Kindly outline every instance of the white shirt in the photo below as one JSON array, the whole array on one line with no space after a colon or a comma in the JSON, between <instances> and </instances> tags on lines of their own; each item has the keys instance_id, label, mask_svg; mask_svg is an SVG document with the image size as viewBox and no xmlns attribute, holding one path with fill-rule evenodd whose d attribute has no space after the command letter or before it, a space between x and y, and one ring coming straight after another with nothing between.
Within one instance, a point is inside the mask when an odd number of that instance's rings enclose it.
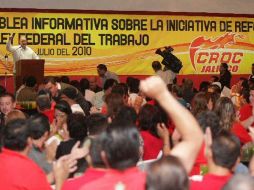
<instances>
[{"instance_id":1,"label":"white shirt","mask_svg":"<svg viewBox=\"0 0 254 190\"><path fill-rule=\"evenodd\" d=\"M79 104L75 104L71 105L72 114L73 113L77 113L77 112L81 113L85 115L84 111L83 110L80 106Z\"/></svg>"},{"instance_id":2,"label":"white shirt","mask_svg":"<svg viewBox=\"0 0 254 190\"><path fill-rule=\"evenodd\" d=\"M106 71L105 75L103 76L105 77L100 77L101 79L102 84L102 88L103 88L106 80L109 79L115 79L119 84L119 79L116 73L110 72L111 71Z\"/></svg>"},{"instance_id":3,"label":"white shirt","mask_svg":"<svg viewBox=\"0 0 254 190\"><path fill-rule=\"evenodd\" d=\"M13 57L13 62L16 63L18 61L24 59L39 59L39 56L30 48L26 46L26 48L24 49L20 46L12 46L11 41L9 40L6 46L6 48L8 51L12 53ZM16 71L15 67L15 63L14 65L14 72Z\"/></svg>"},{"instance_id":4,"label":"white shirt","mask_svg":"<svg viewBox=\"0 0 254 190\"><path fill-rule=\"evenodd\" d=\"M175 79L176 75L173 71L169 70L164 71L160 70L156 72L156 75L160 77L166 84L173 84L173 80Z\"/></svg>"},{"instance_id":5,"label":"white shirt","mask_svg":"<svg viewBox=\"0 0 254 190\"><path fill-rule=\"evenodd\" d=\"M84 97L87 101L92 102L93 97L95 96L95 92L92 91L88 89L86 89L85 92L85 97Z\"/></svg>"}]
</instances>

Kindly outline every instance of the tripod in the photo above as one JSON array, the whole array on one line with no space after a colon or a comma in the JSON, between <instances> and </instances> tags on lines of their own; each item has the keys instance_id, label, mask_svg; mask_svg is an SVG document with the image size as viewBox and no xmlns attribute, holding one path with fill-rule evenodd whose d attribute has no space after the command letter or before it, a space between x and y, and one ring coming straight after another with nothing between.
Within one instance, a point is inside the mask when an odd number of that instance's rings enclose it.
<instances>
[{"instance_id":1,"label":"tripod","mask_svg":"<svg viewBox=\"0 0 254 190\"><path fill-rule=\"evenodd\" d=\"M1 61L4 57L3 68L4 66L4 86L6 90L7 84L7 79L8 65L8 54L5 54L5 56L3 56L2 52L0 52L1 56Z\"/></svg>"}]
</instances>

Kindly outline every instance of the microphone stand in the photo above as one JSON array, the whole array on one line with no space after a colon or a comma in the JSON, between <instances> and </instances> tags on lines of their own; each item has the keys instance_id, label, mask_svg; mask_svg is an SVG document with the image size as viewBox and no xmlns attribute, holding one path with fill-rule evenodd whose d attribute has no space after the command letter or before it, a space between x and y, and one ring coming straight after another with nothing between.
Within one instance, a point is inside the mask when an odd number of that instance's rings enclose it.
<instances>
[{"instance_id":1,"label":"microphone stand","mask_svg":"<svg viewBox=\"0 0 254 190\"><path fill-rule=\"evenodd\" d=\"M4 58L5 58L5 69L4 82L4 86L6 90L7 84L7 70L8 58L8 54L6 54Z\"/></svg>"}]
</instances>

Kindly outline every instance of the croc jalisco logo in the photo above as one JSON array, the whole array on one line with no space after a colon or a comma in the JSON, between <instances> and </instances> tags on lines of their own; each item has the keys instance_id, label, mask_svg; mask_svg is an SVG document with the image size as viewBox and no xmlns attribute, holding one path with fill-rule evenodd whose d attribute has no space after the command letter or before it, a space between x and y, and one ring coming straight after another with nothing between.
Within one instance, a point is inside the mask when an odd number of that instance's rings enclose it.
<instances>
[{"instance_id":1,"label":"croc jalisco logo","mask_svg":"<svg viewBox=\"0 0 254 190\"><path fill-rule=\"evenodd\" d=\"M202 36L201 36L192 41L190 45L190 57L192 65L195 70L197 70L196 66L201 63L202 67L201 72L207 73L208 72L219 72L219 67L220 63L224 63L231 64L230 68L232 72L237 72L238 70L239 64L242 62L243 58L243 52L238 51L235 49L236 50L228 49L228 47L229 47L236 44L236 40L239 39L244 39L245 36L243 35L238 34L234 33L227 33L223 35L215 38L206 38Z\"/></svg>"}]
</instances>

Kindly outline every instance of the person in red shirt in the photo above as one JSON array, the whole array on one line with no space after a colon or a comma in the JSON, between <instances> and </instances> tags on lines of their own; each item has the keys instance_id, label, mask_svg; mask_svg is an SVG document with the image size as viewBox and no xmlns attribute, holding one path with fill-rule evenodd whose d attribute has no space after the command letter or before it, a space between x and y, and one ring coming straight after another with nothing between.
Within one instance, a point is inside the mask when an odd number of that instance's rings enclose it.
<instances>
[{"instance_id":1,"label":"person in red shirt","mask_svg":"<svg viewBox=\"0 0 254 190\"><path fill-rule=\"evenodd\" d=\"M157 132L157 128L156 128L158 123L162 123L162 120L161 115L157 107L147 104L141 108L141 109L138 116L139 129L140 127L141 131L140 133L144 141L144 149L143 160L145 160L156 159L159 153L163 146L163 142L160 138Z\"/></svg>"},{"instance_id":2,"label":"person in red shirt","mask_svg":"<svg viewBox=\"0 0 254 190\"><path fill-rule=\"evenodd\" d=\"M76 178L70 179L63 184L62 189L63 190L67 190L78 189L88 183L98 179L102 177L106 174L106 170L107 171L103 162L100 155L101 151L101 142L97 139L91 139L91 145L90 149L89 154L87 157L87 162L88 160L89 167L82 176Z\"/></svg>"},{"instance_id":3,"label":"person in red shirt","mask_svg":"<svg viewBox=\"0 0 254 190\"><path fill-rule=\"evenodd\" d=\"M198 181L191 180L191 186L190 190L198 190L202 189L211 190L220 190L227 182L232 176L232 171L238 161L240 154L240 149L241 147L239 139L235 136L226 131L221 133L216 137L212 141L211 135L207 129L207 153L206 153L208 164L208 174L204 175L202 179Z\"/></svg>"},{"instance_id":4,"label":"person in red shirt","mask_svg":"<svg viewBox=\"0 0 254 190\"><path fill-rule=\"evenodd\" d=\"M19 189L34 190L39 188L44 190L51 189L46 177L43 171L29 157L28 159L28 154L32 146L32 142L29 136L29 130L25 120L19 119L9 122L5 128L4 126L3 134L3 138L2 140L3 144L3 148L0 154L0 185L1 189L12 190Z\"/></svg>"},{"instance_id":5,"label":"person in red shirt","mask_svg":"<svg viewBox=\"0 0 254 190\"><path fill-rule=\"evenodd\" d=\"M235 109L233 102L229 98L225 97L221 97L216 103L215 107L215 111L220 118L220 125L222 129L229 131L236 135L240 140L242 144L244 144L248 142L251 142L252 140L251 136L249 135L247 130L241 125L241 123L236 120L236 116Z\"/></svg>"},{"instance_id":6,"label":"person in red shirt","mask_svg":"<svg viewBox=\"0 0 254 190\"><path fill-rule=\"evenodd\" d=\"M40 113L44 114L48 119L50 123L52 123L54 118L54 110L51 109L51 105L50 98L49 99L48 95L39 95L36 99L37 111Z\"/></svg>"},{"instance_id":7,"label":"person in red shirt","mask_svg":"<svg viewBox=\"0 0 254 190\"><path fill-rule=\"evenodd\" d=\"M80 189L85 190L97 190L114 189L137 190L145 190L145 177L147 176L136 167L136 163L138 162L140 154L139 134L135 126L127 126L123 127L120 125L115 125L113 126L109 126L110 129L105 132L99 137L101 142L102 148L101 155L104 162L107 168L110 168L103 177L83 185Z\"/></svg>"},{"instance_id":8,"label":"person in red shirt","mask_svg":"<svg viewBox=\"0 0 254 190\"><path fill-rule=\"evenodd\" d=\"M239 117L240 115L239 120L240 120L242 125L246 127L252 126L253 128L254 124L254 112L253 108L254 102L254 85L252 85L250 86L249 99L250 104L249 102L249 104L245 104L241 109L240 107L239 113Z\"/></svg>"}]
</instances>

